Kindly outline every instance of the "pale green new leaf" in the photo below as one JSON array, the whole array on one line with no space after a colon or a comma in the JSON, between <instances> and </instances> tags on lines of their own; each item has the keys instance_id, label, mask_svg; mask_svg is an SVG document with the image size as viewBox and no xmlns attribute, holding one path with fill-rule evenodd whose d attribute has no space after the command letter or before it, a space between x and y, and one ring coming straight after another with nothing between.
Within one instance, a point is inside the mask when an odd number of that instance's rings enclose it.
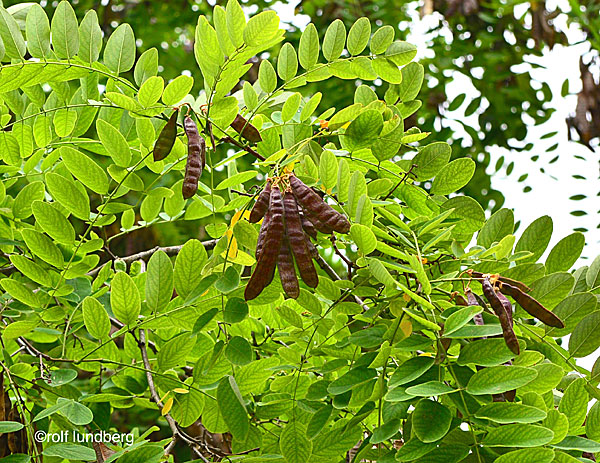
<instances>
[{"instance_id":1,"label":"pale green new leaf","mask_svg":"<svg viewBox=\"0 0 600 463\"><path fill-rule=\"evenodd\" d=\"M26 25L27 47L32 57L47 60L53 56L50 47L50 23L44 10L39 4L33 3L29 9L26 19Z\"/></svg>"},{"instance_id":2,"label":"pale green new leaf","mask_svg":"<svg viewBox=\"0 0 600 463\"><path fill-rule=\"evenodd\" d=\"M71 59L78 53L80 44L79 37L78 23L76 15L69 1L63 0L57 6L51 21L51 28L52 44L55 52L59 58Z\"/></svg>"},{"instance_id":3,"label":"pale green new leaf","mask_svg":"<svg viewBox=\"0 0 600 463\"><path fill-rule=\"evenodd\" d=\"M125 22L116 28L108 39L104 52L104 62L109 69L117 75L128 71L133 67L135 60L135 54L136 50L134 33L130 25Z\"/></svg>"},{"instance_id":4,"label":"pale green new leaf","mask_svg":"<svg viewBox=\"0 0 600 463\"><path fill-rule=\"evenodd\" d=\"M90 335L99 340L103 340L107 338L109 334L111 326L108 315L105 309L97 299L88 296L84 300L82 306L84 323Z\"/></svg>"},{"instance_id":5,"label":"pale green new leaf","mask_svg":"<svg viewBox=\"0 0 600 463\"><path fill-rule=\"evenodd\" d=\"M323 55L327 61L333 61L339 58L344 48L346 37L346 30L344 24L340 19L337 19L331 23L326 32L323 43Z\"/></svg>"},{"instance_id":6,"label":"pale green new leaf","mask_svg":"<svg viewBox=\"0 0 600 463\"><path fill-rule=\"evenodd\" d=\"M140 313L141 307L140 295L138 289L133 280L129 275L122 271L118 271L112 279L111 286L110 300L112 310L118 320L127 325L132 325L137 319Z\"/></svg>"},{"instance_id":7,"label":"pale green new leaf","mask_svg":"<svg viewBox=\"0 0 600 463\"><path fill-rule=\"evenodd\" d=\"M96 11L92 9L87 12L82 20L78 30L80 43L79 56L84 62L91 63L95 62L98 60L102 46L102 31L99 25Z\"/></svg>"},{"instance_id":8,"label":"pale green new leaf","mask_svg":"<svg viewBox=\"0 0 600 463\"><path fill-rule=\"evenodd\" d=\"M153 254L148 263L145 289L146 301L147 305L152 311L159 312L164 309L171 299L173 291L173 268L170 259L164 251L160 250Z\"/></svg>"}]
</instances>

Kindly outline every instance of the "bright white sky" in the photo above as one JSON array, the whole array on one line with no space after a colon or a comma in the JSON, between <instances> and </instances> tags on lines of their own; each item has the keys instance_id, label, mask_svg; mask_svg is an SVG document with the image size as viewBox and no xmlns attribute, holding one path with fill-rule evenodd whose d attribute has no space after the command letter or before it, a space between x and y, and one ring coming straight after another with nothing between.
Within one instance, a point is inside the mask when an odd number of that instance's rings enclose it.
<instances>
[{"instance_id":1,"label":"bright white sky","mask_svg":"<svg viewBox=\"0 0 600 463\"><path fill-rule=\"evenodd\" d=\"M503 170L493 175L492 180L493 187L503 193L506 199L504 206L514 210L516 220L521 220L520 232L536 218L545 215L552 217L554 224L554 233L547 252L563 237L573 232L573 228L584 227L588 229L583 255L577 265L588 265L600 252L600 199L599 165L598 156L582 145L568 141L565 119L574 111L577 93L581 90L579 59L583 53L589 53L589 44L583 43L574 46L564 47L558 44L551 50L545 50L541 58L532 56L526 57L527 61L544 66L532 72L534 79L549 84L554 98L546 104L556 110L549 120L538 126L531 126L524 144L531 142L536 146L530 153L518 153L496 147L489 147L492 158L488 172L493 173L495 162L500 156L505 155L505 166L513 159L516 167L508 177ZM453 84L446 88L449 100L462 93L467 93L467 98L459 109L449 114L452 119L461 119L475 128L479 127L476 115L466 118L462 117L468 102L479 94L466 77L458 75ZM418 12L414 9L409 41L418 46L419 56L427 56L427 31L439 22L440 16L436 14L420 19ZM283 27L288 23L302 29L311 21L308 15L295 15L294 11L300 0L293 0L289 3L277 2L271 7L280 15ZM556 26L566 34L571 44L579 42L585 37L577 26L567 25L566 21L557 21ZM568 0L547 0L547 9L552 10L558 6L564 11L570 11ZM597 356L593 354L576 362L580 365L590 370ZM568 77L570 94L566 98L561 98L561 86ZM450 119L443 121L457 132L464 132L460 124ZM515 67L514 72L525 72L531 68L526 63ZM540 136L557 130L558 135L546 140L540 140ZM569 213L574 210L588 211L588 215L576 217ZM578 201L568 199L575 194L585 194L588 198ZM515 13L519 18L524 12L528 5L521 5ZM547 154L545 150L558 141L559 148ZM517 179L524 173L530 174L525 182L518 183ZM534 189L527 194L522 191L527 184ZM530 160L535 153L541 158L536 163ZM585 176L585 181L572 178L575 174ZM557 155L560 159L552 164L547 163ZM545 167L546 173L539 172L540 167ZM576 159L574 155L579 155L585 159Z\"/></svg>"}]
</instances>

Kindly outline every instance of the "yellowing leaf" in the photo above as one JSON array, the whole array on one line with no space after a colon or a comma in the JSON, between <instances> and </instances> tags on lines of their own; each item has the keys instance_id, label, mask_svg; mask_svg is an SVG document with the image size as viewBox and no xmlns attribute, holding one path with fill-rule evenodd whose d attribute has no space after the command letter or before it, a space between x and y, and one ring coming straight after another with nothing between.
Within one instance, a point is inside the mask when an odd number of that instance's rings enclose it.
<instances>
[{"instance_id":1,"label":"yellowing leaf","mask_svg":"<svg viewBox=\"0 0 600 463\"><path fill-rule=\"evenodd\" d=\"M173 397L170 397L164 405L161 411L161 415L164 416L168 414L171 409L173 405L174 401Z\"/></svg>"}]
</instances>

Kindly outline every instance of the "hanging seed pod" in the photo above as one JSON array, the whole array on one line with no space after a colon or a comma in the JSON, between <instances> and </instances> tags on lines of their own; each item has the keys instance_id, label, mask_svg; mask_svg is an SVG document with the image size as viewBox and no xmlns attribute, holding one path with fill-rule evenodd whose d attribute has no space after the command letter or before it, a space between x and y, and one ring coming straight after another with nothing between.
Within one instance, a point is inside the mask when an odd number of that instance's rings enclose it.
<instances>
[{"instance_id":1,"label":"hanging seed pod","mask_svg":"<svg viewBox=\"0 0 600 463\"><path fill-rule=\"evenodd\" d=\"M317 231L327 235L331 235L334 230L328 225L322 222L309 211L304 210L304 217L312 226Z\"/></svg>"},{"instance_id":2,"label":"hanging seed pod","mask_svg":"<svg viewBox=\"0 0 600 463\"><path fill-rule=\"evenodd\" d=\"M263 140L259 131L251 124L247 122L245 118L238 114L234 120L230 125L234 130L244 138L249 141L253 143L257 143Z\"/></svg>"},{"instance_id":3,"label":"hanging seed pod","mask_svg":"<svg viewBox=\"0 0 600 463\"><path fill-rule=\"evenodd\" d=\"M264 246L264 242L267 231L269 227L269 223L271 219L271 215L269 211L267 211L262 222L257 241L257 245L255 253L256 260L258 261L261 253Z\"/></svg>"},{"instance_id":4,"label":"hanging seed pod","mask_svg":"<svg viewBox=\"0 0 600 463\"><path fill-rule=\"evenodd\" d=\"M162 160L168 156L172 149L176 139L177 133L177 122L178 110L174 110L168 121L162 129L155 143L153 150L153 158L155 162Z\"/></svg>"},{"instance_id":5,"label":"hanging seed pod","mask_svg":"<svg viewBox=\"0 0 600 463\"><path fill-rule=\"evenodd\" d=\"M300 211L299 213L301 218L302 226L303 230L311 237L314 239L318 238L317 237L317 231L313 223L309 220L304 212Z\"/></svg>"},{"instance_id":6,"label":"hanging seed pod","mask_svg":"<svg viewBox=\"0 0 600 463\"><path fill-rule=\"evenodd\" d=\"M299 285L295 270L293 257L286 237L284 237L281 242L281 246L278 258L277 265L282 286L287 296L293 299L297 299L299 295Z\"/></svg>"},{"instance_id":7,"label":"hanging seed pod","mask_svg":"<svg viewBox=\"0 0 600 463\"><path fill-rule=\"evenodd\" d=\"M520 351L518 341L512 328L512 325L509 321L508 315L504 305L498 297L490 281L486 278L481 282L484 294L484 295L489 302L494 312L498 317L501 325L505 342L511 351L517 355L519 355Z\"/></svg>"},{"instance_id":8,"label":"hanging seed pod","mask_svg":"<svg viewBox=\"0 0 600 463\"><path fill-rule=\"evenodd\" d=\"M280 191L278 186L273 186L271 192L269 209L270 219L264 237L263 243L258 258L257 264L251 277L247 284L244 295L246 300L251 300L257 297L272 280L274 275L274 271L280 251L281 241L284 234L284 213L283 204Z\"/></svg>"},{"instance_id":9,"label":"hanging seed pod","mask_svg":"<svg viewBox=\"0 0 600 463\"><path fill-rule=\"evenodd\" d=\"M186 116L184 120L184 127L188 140L188 153L184 179L182 187L182 192L185 199L191 198L196 192L198 188L198 182L203 170L202 161L202 155L205 151L205 140L199 135L197 127L191 117Z\"/></svg>"},{"instance_id":10,"label":"hanging seed pod","mask_svg":"<svg viewBox=\"0 0 600 463\"><path fill-rule=\"evenodd\" d=\"M508 299L500 292L496 290L496 294L498 298L504 307L508 317L509 322L512 327L513 323L513 310L512 305Z\"/></svg>"},{"instance_id":11,"label":"hanging seed pod","mask_svg":"<svg viewBox=\"0 0 600 463\"><path fill-rule=\"evenodd\" d=\"M467 288L466 292L467 300L467 305L472 306L480 305L477 300L470 288ZM483 315L481 313L477 314L473 317L473 319L475 324L478 325L484 325Z\"/></svg>"},{"instance_id":12,"label":"hanging seed pod","mask_svg":"<svg viewBox=\"0 0 600 463\"><path fill-rule=\"evenodd\" d=\"M336 211L324 202L322 198L295 176L292 174L289 178L294 194L304 210L316 218L325 225L339 233L348 233L350 229L350 223L345 216ZM316 223L315 227L319 229Z\"/></svg>"},{"instance_id":13,"label":"hanging seed pod","mask_svg":"<svg viewBox=\"0 0 600 463\"><path fill-rule=\"evenodd\" d=\"M251 211L249 219L249 223L255 223L259 222L261 218L265 215L269 206L270 197L271 191L271 184L270 180L268 180L265 187L259 195Z\"/></svg>"},{"instance_id":14,"label":"hanging seed pod","mask_svg":"<svg viewBox=\"0 0 600 463\"><path fill-rule=\"evenodd\" d=\"M552 312L548 310L540 303L535 299L529 295L523 292L519 288L506 283L500 283L500 291L504 294L510 296L526 311L531 315L549 326L559 328L564 328L564 324L562 320Z\"/></svg>"},{"instance_id":15,"label":"hanging seed pod","mask_svg":"<svg viewBox=\"0 0 600 463\"><path fill-rule=\"evenodd\" d=\"M284 196L285 226L287 235L301 278L308 287L315 288L318 284L318 276L312 261L312 258L306 244L306 236L302 229L302 225L295 197L291 192L287 192Z\"/></svg>"}]
</instances>

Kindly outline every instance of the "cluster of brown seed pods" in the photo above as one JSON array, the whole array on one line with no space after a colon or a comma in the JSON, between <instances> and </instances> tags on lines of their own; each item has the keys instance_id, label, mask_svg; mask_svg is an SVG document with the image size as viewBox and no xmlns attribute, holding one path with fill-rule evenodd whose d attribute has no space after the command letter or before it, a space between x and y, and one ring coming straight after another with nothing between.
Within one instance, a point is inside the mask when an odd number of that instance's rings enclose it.
<instances>
[{"instance_id":1,"label":"cluster of brown seed pods","mask_svg":"<svg viewBox=\"0 0 600 463\"><path fill-rule=\"evenodd\" d=\"M296 299L299 294L299 284L296 274L294 262L303 281L308 287L315 288L318 284L318 276L312 260L319 255L310 238L316 239L318 232L329 234L333 232L348 233L350 229L350 223L345 216L324 202L322 198L293 174L285 173L277 177L268 179L266 186L258 197L249 217L250 223L256 223L263 219L258 238L256 253L257 264L245 290L245 300L255 299L273 279L276 267L278 268L282 286L287 296Z\"/></svg>"},{"instance_id":2,"label":"cluster of brown seed pods","mask_svg":"<svg viewBox=\"0 0 600 463\"><path fill-rule=\"evenodd\" d=\"M186 114L184 118L184 130L188 140L188 151L184 179L182 187L182 194L185 199L191 198L196 192L198 188L198 182L206 163L206 147L205 140L200 135L196 124L189 114ZM155 143L153 150L153 158L155 162L165 159L171 151L175 142L177 135L177 126L178 108L176 108L161 131Z\"/></svg>"},{"instance_id":3,"label":"cluster of brown seed pods","mask_svg":"<svg viewBox=\"0 0 600 463\"><path fill-rule=\"evenodd\" d=\"M513 329L513 306L506 296L510 296L528 313L548 326L559 328L565 328L562 320L552 312L547 309L537 300L527 293L532 290L528 286L521 282L496 274L485 274L468 269L468 274L481 283L484 297L489 303L494 313L499 319L506 344L513 353L519 356L520 350L518 341ZM460 305L477 305L486 306L485 302L468 287L466 293L466 300L460 296L456 302ZM475 324L483 325L483 318L479 315L474 318Z\"/></svg>"}]
</instances>

